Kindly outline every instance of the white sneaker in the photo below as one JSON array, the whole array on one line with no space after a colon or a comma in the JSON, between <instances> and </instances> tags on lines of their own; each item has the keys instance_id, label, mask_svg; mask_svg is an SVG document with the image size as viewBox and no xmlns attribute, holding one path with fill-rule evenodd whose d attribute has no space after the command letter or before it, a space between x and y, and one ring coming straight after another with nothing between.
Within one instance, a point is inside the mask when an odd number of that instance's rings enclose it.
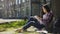
<instances>
[{"instance_id":1,"label":"white sneaker","mask_svg":"<svg viewBox=\"0 0 60 34\"><path fill-rule=\"evenodd\" d=\"M36 31L36 32L47 33L49 32L45 30L40 30L42 31Z\"/></svg>"}]
</instances>

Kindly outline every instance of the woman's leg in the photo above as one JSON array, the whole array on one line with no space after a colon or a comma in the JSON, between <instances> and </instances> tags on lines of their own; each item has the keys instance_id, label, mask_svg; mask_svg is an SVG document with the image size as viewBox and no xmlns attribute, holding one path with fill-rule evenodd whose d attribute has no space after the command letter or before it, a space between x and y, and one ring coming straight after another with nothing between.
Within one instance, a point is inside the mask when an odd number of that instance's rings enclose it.
<instances>
[{"instance_id":1,"label":"woman's leg","mask_svg":"<svg viewBox=\"0 0 60 34\"><path fill-rule=\"evenodd\" d=\"M34 24L33 22L35 21L32 21L28 22L28 23L24 25L23 30L25 30Z\"/></svg>"},{"instance_id":2,"label":"woman's leg","mask_svg":"<svg viewBox=\"0 0 60 34\"><path fill-rule=\"evenodd\" d=\"M31 26L33 26L39 29L43 28L45 26L41 24L34 18L30 18L30 19L23 28L23 30L25 30Z\"/></svg>"},{"instance_id":3,"label":"woman's leg","mask_svg":"<svg viewBox=\"0 0 60 34\"><path fill-rule=\"evenodd\" d=\"M44 27L46 27L44 25L39 23L40 22L35 22L33 26L37 28L39 30L40 30Z\"/></svg>"},{"instance_id":4,"label":"woman's leg","mask_svg":"<svg viewBox=\"0 0 60 34\"><path fill-rule=\"evenodd\" d=\"M31 26L34 25L35 20L36 19L31 17L28 21L24 26L23 29L25 30Z\"/></svg>"}]
</instances>

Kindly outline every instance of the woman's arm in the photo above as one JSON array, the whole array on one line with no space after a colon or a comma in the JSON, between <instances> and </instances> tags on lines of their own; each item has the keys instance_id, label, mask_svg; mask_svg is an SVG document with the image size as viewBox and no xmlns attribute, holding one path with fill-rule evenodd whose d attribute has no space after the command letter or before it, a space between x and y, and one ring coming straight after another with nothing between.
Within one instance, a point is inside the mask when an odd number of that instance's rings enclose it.
<instances>
[{"instance_id":1,"label":"woman's arm","mask_svg":"<svg viewBox=\"0 0 60 34\"><path fill-rule=\"evenodd\" d=\"M42 19L41 17L35 16L33 17L36 18L39 22L41 18Z\"/></svg>"}]
</instances>

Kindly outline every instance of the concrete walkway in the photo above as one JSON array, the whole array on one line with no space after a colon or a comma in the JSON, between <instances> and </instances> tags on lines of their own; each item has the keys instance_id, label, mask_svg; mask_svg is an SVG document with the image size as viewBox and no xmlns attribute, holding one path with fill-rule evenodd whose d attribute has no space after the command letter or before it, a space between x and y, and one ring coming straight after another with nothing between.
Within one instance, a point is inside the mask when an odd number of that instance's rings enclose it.
<instances>
[{"instance_id":1,"label":"concrete walkway","mask_svg":"<svg viewBox=\"0 0 60 34\"><path fill-rule=\"evenodd\" d=\"M15 21L22 21L19 19L0 19L0 23L3 23Z\"/></svg>"}]
</instances>

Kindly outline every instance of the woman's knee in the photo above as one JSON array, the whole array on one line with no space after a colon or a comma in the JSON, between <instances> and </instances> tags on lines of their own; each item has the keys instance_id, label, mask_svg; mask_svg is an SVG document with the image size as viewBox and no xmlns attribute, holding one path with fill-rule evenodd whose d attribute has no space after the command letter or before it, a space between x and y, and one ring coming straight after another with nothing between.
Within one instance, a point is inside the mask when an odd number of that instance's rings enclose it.
<instances>
[{"instance_id":1,"label":"woman's knee","mask_svg":"<svg viewBox=\"0 0 60 34\"><path fill-rule=\"evenodd\" d=\"M32 17L28 20L33 21L36 19Z\"/></svg>"}]
</instances>

